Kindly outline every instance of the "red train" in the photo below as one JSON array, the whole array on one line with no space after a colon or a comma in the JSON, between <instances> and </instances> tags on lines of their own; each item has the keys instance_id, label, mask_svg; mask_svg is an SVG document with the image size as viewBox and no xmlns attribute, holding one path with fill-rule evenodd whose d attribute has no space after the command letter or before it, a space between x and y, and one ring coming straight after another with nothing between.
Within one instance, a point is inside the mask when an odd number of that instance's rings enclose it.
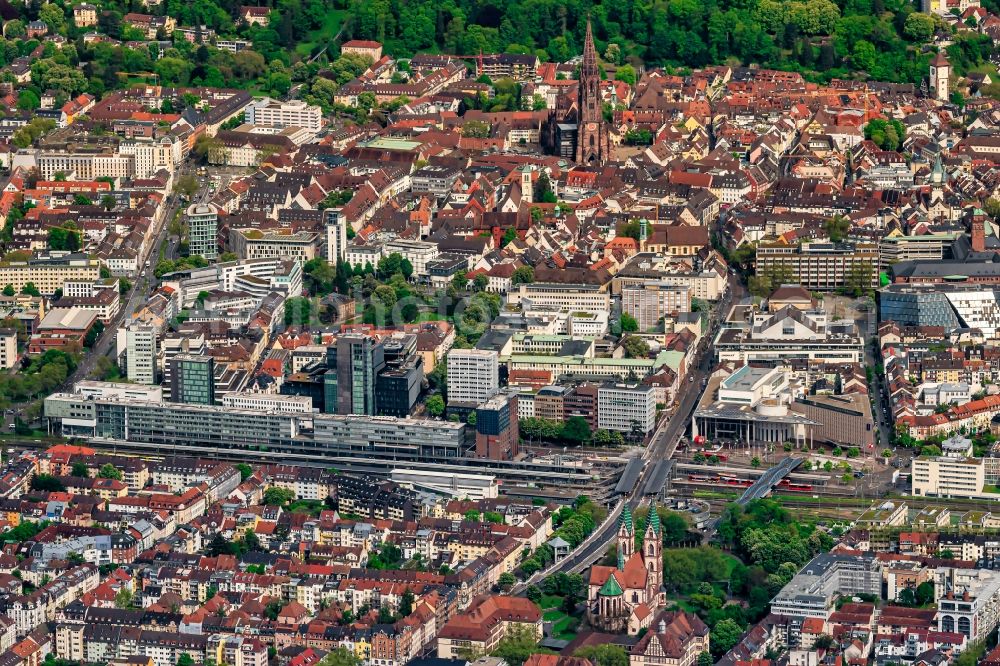
<instances>
[{"instance_id":1,"label":"red train","mask_svg":"<svg viewBox=\"0 0 1000 666\"><path fill-rule=\"evenodd\" d=\"M749 487L754 484L752 480L738 478L731 476L717 476L690 474L687 478L691 482L717 484L738 487ZM788 479L784 479L777 485L780 490L792 492L812 492L815 488L810 484L803 484L791 483Z\"/></svg>"},{"instance_id":2,"label":"red train","mask_svg":"<svg viewBox=\"0 0 1000 666\"><path fill-rule=\"evenodd\" d=\"M813 492L813 485L809 484L797 484L789 482L788 479L783 479L778 485L779 489L795 492Z\"/></svg>"},{"instance_id":3,"label":"red train","mask_svg":"<svg viewBox=\"0 0 1000 666\"><path fill-rule=\"evenodd\" d=\"M693 453L700 453L707 458L714 456L719 462L726 462L728 459L728 455L720 453L716 450L704 449L700 449L696 448L692 449Z\"/></svg>"}]
</instances>

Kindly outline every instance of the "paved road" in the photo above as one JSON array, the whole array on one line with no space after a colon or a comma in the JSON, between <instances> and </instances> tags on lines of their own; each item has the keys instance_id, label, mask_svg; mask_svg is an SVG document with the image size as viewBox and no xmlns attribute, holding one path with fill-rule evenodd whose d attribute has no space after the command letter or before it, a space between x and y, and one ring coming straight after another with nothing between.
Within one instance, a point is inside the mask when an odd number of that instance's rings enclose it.
<instances>
[{"instance_id":1,"label":"paved road","mask_svg":"<svg viewBox=\"0 0 1000 666\"><path fill-rule=\"evenodd\" d=\"M109 356L116 361L117 347L116 340L118 327L129 320L139 307L147 301L155 283L154 271L159 255L160 248L167 239L168 227L177 209L181 205L179 197L172 195L168 198L166 211L155 241L150 250L148 265L143 264L134 279L133 287L117 316L107 327L90 352L85 355L74 373L67 380L65 386L70 386L76 382L87 378L93 370L100 356Z\"/></svg>"},{"instance_id":2,"label":"paved road","mask_svg":"<svg viewBox=\"0 0 1000 666\"><path fill-rule=\"evenodd\" d=\"M688 371L689 380L685 379L679 390L681 396L679 404L672 418L662 421L642 455L644 465L634 490L611 507L608 518L579 546L568 557L533 576L513 589L514 593L522 592L524 588L558 572L579 573L603 557L608 547L616 537L618 529L618 518L626 504L633 510L645 501L643 490L657 462L672 457L681 436L686 431L695 407L702 394L702 383L713 366L711 343L722 319L728 312L734 300L742 297L744 290L735 276L729 275L729 289L724 297L713 311L706 332L699 347L697 361Z\"/></svg>"},{"instance_id":3,"label":"paved road","mask_svg":"<svg viewBox=\"0 0 1000 666\"><path fill-rule=\"evenodd\" d=\"M177 210L182 204L179 196L171 194L166 201L167 208L148 256L149 267L143 261L135 278L130 278L133 282L133 287L118 314L106 327L104 331L91 350L84 354L76 370L56 391L64 391L77 382L88 378L100 357L109 356L116 360L117 348L117 329L124 322L129 321L138 308L147 301L155 283L154 269L159 257L159 250L167 240L169 225ZM28 402L13 406L12 412L4 417L4 425L11 423L18 417L23 417L24 412L32 403ZM176 257L179 240L172 236L164 254L171 259ZM202 190L195 197L200 201L205 200L208 194L206 185L202 185ZM175 177L191 172L191 167L183 167Z\"/></svg>"}]
</instances>

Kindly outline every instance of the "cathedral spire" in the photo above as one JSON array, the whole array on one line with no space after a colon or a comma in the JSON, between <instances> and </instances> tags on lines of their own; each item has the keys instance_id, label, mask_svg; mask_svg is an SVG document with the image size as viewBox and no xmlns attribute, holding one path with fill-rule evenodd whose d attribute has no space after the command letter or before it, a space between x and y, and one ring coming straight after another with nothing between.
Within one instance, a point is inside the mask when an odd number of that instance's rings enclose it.
<instances>
[{"instance_id":1,"label":"cathedral spire","mask_svg":"<svg viewBox=\"0 0 1000 666\"><path fill-rule=\"evenodd\" d=\"M592 25L588 14L586 29L586 33L584 43L582 72L597 72L597 56L593 38Z\"/></svg>"}]
</instances>

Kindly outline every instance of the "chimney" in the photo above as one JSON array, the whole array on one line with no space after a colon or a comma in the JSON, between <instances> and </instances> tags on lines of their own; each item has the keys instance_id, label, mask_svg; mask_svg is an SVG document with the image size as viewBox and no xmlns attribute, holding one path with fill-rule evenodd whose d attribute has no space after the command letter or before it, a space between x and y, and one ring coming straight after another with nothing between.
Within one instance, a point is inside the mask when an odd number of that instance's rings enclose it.
<instances>
[{"instance_id":1,"label":"chimney","mask_svg":"<svg viewBox=\"0 0 1000 666\"><path fill-rule=\"evenodd\" d=\"M983 218L974 218L971 224L971 246L973 251L978 252L985 252L985 224Z\"/></svg>"}]
</instances>

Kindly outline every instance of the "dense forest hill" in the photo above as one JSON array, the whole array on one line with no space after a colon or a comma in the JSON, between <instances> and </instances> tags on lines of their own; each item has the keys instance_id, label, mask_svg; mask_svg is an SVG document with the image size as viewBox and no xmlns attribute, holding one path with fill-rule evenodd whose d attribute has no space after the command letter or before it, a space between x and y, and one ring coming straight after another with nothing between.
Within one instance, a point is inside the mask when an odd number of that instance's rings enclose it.
<instances>
[{"instance_id":1,"label":"dense forest hill","mask_svg":"<svg viewBox=\"0 0 1000 666\"><path fill-rule=\"evenodd\" d=\"M382 40L390 53L407 54L430 49L462 54L501 52L536 53L547 60L563 61L580 52L588 14L591 18L599 50L609 61L624 62L630 57L655 66L700 67L713 64L759 64L766 67L795 71L817 80L862 74L877 80L919 83L926 75L930 55L924 47L938 31L949 32L942 18L920 13L917 6L905 0L643 0L608 0L598 5L581 0L410 0L354 0L347 8L353 19L349 27L352 37ZM952 59L959 72L982 63L992 47L989 39L971 34L958 36Z\"/></svg>"},{"instance_id":2,"label":"dense forest hill","mask_svg":"<svg viewBox=\"0 0 1000 666\"><path fill-rule=\"evenodd\" d=\"M750 65L801 72L809 81L854 78L920 84L928 74L928 63L941 36L949 39L948 55L958 75L974 70L996 75L990 60L995 51L990 38L974 30L958 30L940 17L922 13L908 0L607 0L600 4L577 0L253 0L272 9L268 26L248 25L240 20L240 8L252 0L165 0L147 6L140 0L100 0L97 26L76 26L71 0L13 2L0 0L0 16L5 22L0 44L0 67L43 46L43 52L31 62L32 81L18 101L19 109L34 110L44 90L56 90L59 103L81 91L99 95L111 89L144 81L174 85L239 86L258 94L284 95L298 83L304 99L364 122L372 111L392 110L398 103L383 103L379 109L369 100L358 108L341 108L333 102L338 87L362 73L370 63L358 55L339 55L339 44L350 37L383 41L386 53L403 60L395 77L405 81L406 57L419 52L442 52L470 56L482 53L535 53L544 60L564 62L581 52L587 17L591 18L600 55L609 67L627 64L664 67L676 71L716 64ZM158 29L154 38L127 20L129 11L172 16L179 26L195 26L194 40ZM489 109L522 108L519 85L500 80ZM26 29L31 21L44 21L51 33L67 37L65 46L29 36ZM243 39L252 46L238 51L216 48L217 39ZM95 31L119 41L87 40L86 34ZM999 0L982 0L987 9L1000 14ZM1000 88L996 82L984 91L994 95Z\"/></svg>"}]
</instances>

